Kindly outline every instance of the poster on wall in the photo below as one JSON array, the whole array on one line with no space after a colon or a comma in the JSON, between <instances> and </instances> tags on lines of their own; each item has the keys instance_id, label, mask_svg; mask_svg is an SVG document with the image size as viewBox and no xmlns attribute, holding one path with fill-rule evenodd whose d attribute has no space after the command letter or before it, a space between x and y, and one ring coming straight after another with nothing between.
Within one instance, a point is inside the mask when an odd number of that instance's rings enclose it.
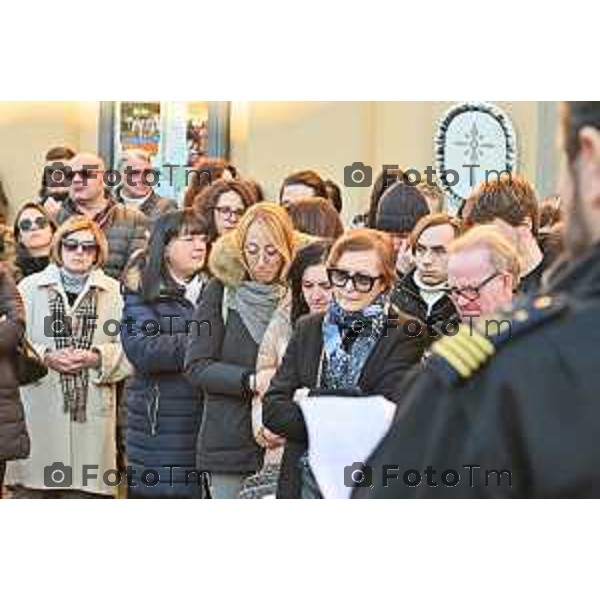
<instances>
[{"instance_id":1,"label":"poster on wall","mask_svg":"<svg viewBox=\"0 0 600 600\"><path fill-rule=\"evenodd\" d=\"M136 148L145 150L153 156L157 155L159 151L161 132L161 102L120 102L119 118L120 126L120 149L125 150Z\"/></svg>"},{"instance_id":2,"label":"poster on wall","mask_svg":"<svg viewBox=\"0 0 600 600\"><path fill-rule=\"evenodd\" d=\"M186 141L187 149L187 164L193 168L200 158L208 155L208 124L209 102L204 102L195 101L187 103Z\"/></svg>"},{"instance_id":3,"label":"poster on wall","mask_svg":"<svg viewBox=\"0 0 600 600\"><path fill-rule=\"evenodd\" d=\"M139 102L118 101L114 102L101 102L100 127L100 151L110 168L116 168L122 151L139 147L150 153L153 168L159 170L161 176L156 193L175 198L181 198L187 184L189 171L197 167L198 159L209 156L227 156L229 148L229 103L201 101Z\"/></svg>"}]
</instances>

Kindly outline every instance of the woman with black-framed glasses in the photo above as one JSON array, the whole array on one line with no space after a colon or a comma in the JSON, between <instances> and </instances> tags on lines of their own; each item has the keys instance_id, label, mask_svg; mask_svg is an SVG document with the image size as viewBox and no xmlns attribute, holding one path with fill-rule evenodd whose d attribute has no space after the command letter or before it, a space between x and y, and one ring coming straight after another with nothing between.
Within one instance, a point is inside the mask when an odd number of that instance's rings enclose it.
<instances>
[{"instance_id":1,"label":"woman with black-framed glasses","mask_svg":"<svg viewBox=\"0 0 600 600\"><path fill-rule=\"evenodd\" d=\"M224 180L217 181L199 193L194 200L193 207L208 223L208 240L211 244L222 235L234 229L249 207L255 203L256 196L248 183L240 180Z\"/></svg>"},{"instance_id":2,"label":"woman with black-framed glasses","mask_svg":"<svg viewBox=\"0 0 600 600\"><path fill-rule=\"evenodd\" d=\"M26 202L19 209L15 217L13 233L16 244L14 271L14 279L18 282L23 278L43 270L49 265L52 242L52 238L57 226L48 212L42 205L36 202Z\"/></svg>"},{"instance_id":3,"label":"woman with black-framed glasses","mask_svg":"<svg viewBox=\"0 0 600 600\"><path fill-rule=\"evenodd\" d=\"M408 318L389 303L388 295L395 278L395 259L393 247L387 235L373 230L355 229L346 233L334 243L327 262L329 280L332 284L333 300L325 313L310 315L298 323L281 364L263 400L263 420L266 428L287 440L278 489L278 497L300 497L302 493L301 471L306 472L307 433L301 411L294 399L297 390L335 390L337 394L381 394L395 402L402 400L398 393L399 385L407 371L420 360L425 344L425 329L415 320L410 328Z\"/></svg>"}]
</instances>

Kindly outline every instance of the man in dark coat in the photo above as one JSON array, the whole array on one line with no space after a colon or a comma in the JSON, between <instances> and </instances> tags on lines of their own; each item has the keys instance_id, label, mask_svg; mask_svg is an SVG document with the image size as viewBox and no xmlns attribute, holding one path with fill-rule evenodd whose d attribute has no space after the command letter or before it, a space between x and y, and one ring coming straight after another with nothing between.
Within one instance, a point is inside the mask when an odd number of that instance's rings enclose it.
<instances>
[{"instance_id":1,"label":"man in dark coat","mask_svg":"<svg viewBox=\"0 0 600 600\"><path fill-rule=\"evenodd\" d=\"M567 211L566 244L573 261L549 284L549 293L525 299L498 326L498 334L485 336L473 331L437 342L423 372L404 384L405 402L386 438L368 461L373 477L373 487L354 490L355 497L383 498L426 497L600 497L600 374L598 366L600 303L600 102L572 102L564 104L562 118L563 147L565 154L562 196Z\"/></svg>"},{"instance_id":2,"label":"man in dark coat","mask_svg":"<svg viewBox=\"0 0 600 600\"><path fill-rule=\"evenodd\" d=\"M445 327L458 322L457 311L447 291L448 261L448 246L459 233L459 224L443 212L422 217L418 222L409 238L411 251L414 258L415 268L397 282L391 295L391 301L401 310L427 324L430 332L434 338L438 329L443 332Z\"/></svg>"},{"instance_id":3,"label":"man in dark coat","mask_svg":"<svg viewBox=\"0 0 600 600\"><path fill-rule=\"evenodd\" d=\"M149 154L145 151L140 149L131 149L123 152L119 160L118 167L121 177L121 183L116 192L116 199L128 207L135 208L147 216L151 223L167 211L177 209L176 200L158 195L155 191L158 177L158 171L153 171Z\"/></svg>"},{"instance_id":4,"label":"man in dark coat","mask_svg":"<svg viewBox=\"0 0 600 600\"><path fill-rule=\"evenodd\" d=\"M69 191L69 199L65 201L57 216L57 220L61 224L71 216L82 215L89 217L103 230L108 242L108 257L103 269L109 276L119 279L128 260L136 250L145 247L148 233L148 218L139 211L117 202L106 193L103 181L105 167L101 158L92 154L78 154L67 164L72 170L73 177Z\"/></svg>"}]
</instances>

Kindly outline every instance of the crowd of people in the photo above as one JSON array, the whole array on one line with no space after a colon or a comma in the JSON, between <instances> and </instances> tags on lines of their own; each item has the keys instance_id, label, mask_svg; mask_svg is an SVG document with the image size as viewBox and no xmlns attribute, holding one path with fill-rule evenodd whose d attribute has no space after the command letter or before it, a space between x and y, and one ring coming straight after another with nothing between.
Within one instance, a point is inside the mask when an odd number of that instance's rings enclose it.
<instances>
[{"instance_id":1,"label":"crowd of people","mask_svg":"<svg viewBox=\"0 0 600 600\"><path fill-rule=\"evenodd\" d=\"M241 498L257 496L261 486L280 498L318 498L322 495L308 459L309 436L298 399L326 394L381 395L398 405L396 424L373 460L391 463L416 439L443 454L473 433L463 422L438 420L439 380L432 366L444 361L446 372L466 380L477 370L469 349L457 350L465 323L487 340L503 332L487 332L487 319L520 303L538 301L574 266L564 214L565 197L538 198L531 183L520 174L503 175L477 185L457 215L447 214L444 193L434 184L411 185L400 170L381 175L374 183L366 212L345 228L341 216L343 196L339 186L310 169L286 176L276 199L266 199L261 186L224 160L204 157L181 202L159 196L142 175L153 166L144 150L127 150L119 159L117 169L130 174L116 190L103 185L104 161L95 155L60 146L47 152L47 166L63 162L69 169L69 185L49 187L46 171L38 197L17 208L13 227L4 227L4 255L0 275L0 488L13 497ZM600 138L600 103L581 103L565 118L572 158L578 155L577 135L587 126ZM21 383L15 358L29 347L47 372L30 383ZM502 415L484 414L497 439L502 436ZM421 389L430 390L425 401L406 401ZM593 185L577 179L577 194ZM381 495L402 495L392 485Z\"/></svg>"}]
</instances>

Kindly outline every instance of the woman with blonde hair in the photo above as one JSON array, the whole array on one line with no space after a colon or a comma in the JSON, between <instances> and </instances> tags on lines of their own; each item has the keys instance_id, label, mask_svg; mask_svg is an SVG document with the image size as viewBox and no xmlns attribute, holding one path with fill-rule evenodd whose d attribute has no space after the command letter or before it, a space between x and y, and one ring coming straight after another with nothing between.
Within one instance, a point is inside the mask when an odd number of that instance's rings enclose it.
<instances>
[{"instance_id":1,"label":"woman with blonde hair","mask_svg":"<svg viewBox=\"0 0 600 600\"><path fill-rule=\"evenodd\" d=\"M20 388L32 444L29 459L11 463L6 482L38 490L40 496L74 496L89 495L109 497L116 493L116 486L109 484L103 475L116 467L115 442L116 384L131 372L122 350L119 334L122 304L118 282L103 273L102 267L107 255L107 243L104 235L94 222L83 216L75 216L64 222L54 235L50 266L22 280L19 289L25 305L26 335L48 368L48 373L41 381Z\"/></svg>"},{"instance_id":2,"label":"woman with blonde hair","mask_svg":"<svg viewBox=\"0 0 600 600\"><path fill-rule=\"evenodd\" d=\"M201 325L190 334L186 358L186 373L193 385L204 393L205 407L197 443L197 468L211 472L211 493L214 498L234 498L238 496L246 477L261 469L264 451L255 441L252 430L251 407L256 388L255 368L259 345L275 311L286 292L285 279L295 253L297 238L285 209L272 203L260 203L249 208L234 230L221 236L214 245L209 260L209 268L214 277L206 287L193 318Z\"/></svg>"}]
</instances>

